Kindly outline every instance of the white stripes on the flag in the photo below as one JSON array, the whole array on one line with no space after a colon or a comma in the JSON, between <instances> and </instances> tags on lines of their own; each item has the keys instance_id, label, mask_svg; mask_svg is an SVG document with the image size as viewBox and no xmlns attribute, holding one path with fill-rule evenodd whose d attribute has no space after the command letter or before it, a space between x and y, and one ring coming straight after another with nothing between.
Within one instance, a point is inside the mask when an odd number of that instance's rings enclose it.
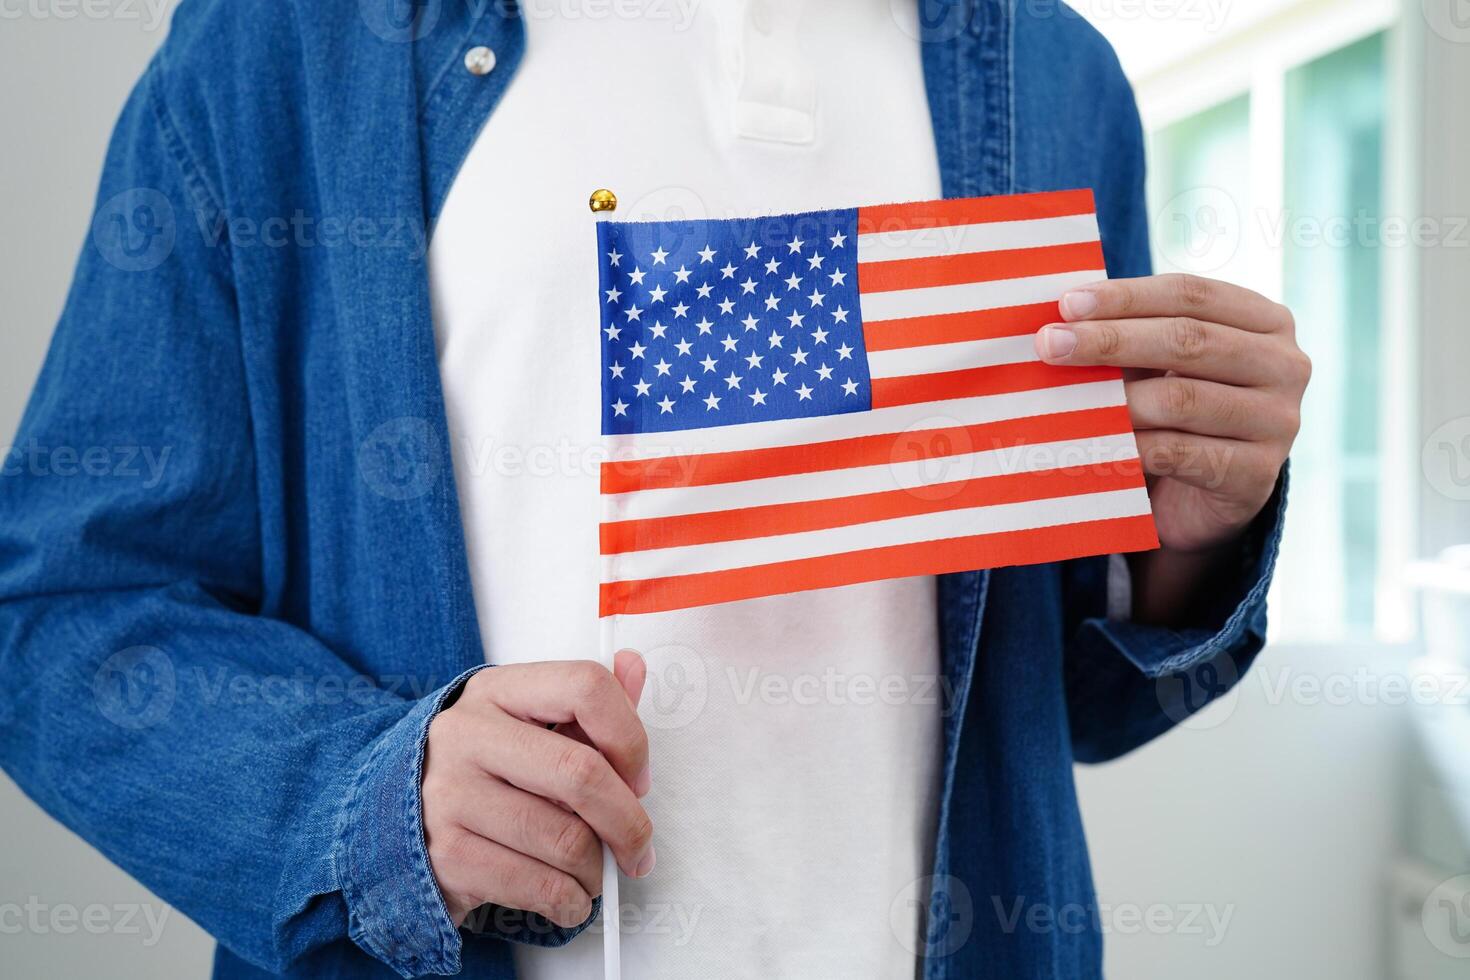
<instances>
[{"instance_id":1,"label":"white stripes on the flag","mask_svg":"<svg viewBox=\"0 0 1470 980\"><path fill-rule=\"evenodd\" d=\"M869 353L869 364L872 378L898 377L1038 360L1033 335L1026 335L904 348Z\"/></svg>"},{"instance_id":2,"label":"white stripes on the flag","mask_svg":"<svg viewBox=\"0 0 1470 980\"><path fill-rule=\"evenodd\" d=\"M781 562L908 543L1146 515L1151 507L1144 487L1130 489L947 511L798 533L603 556L603 581L650 579L686 575Z\"/></svg>"},{"instance_id":3,"label":"white stripes on the flag","mask_svg":"<svg viewBox=\"0 0 1470 980\"><path fill-rule=\"evenodd\" d=\"M857 238L857 256L860 263L877 262L1012 249L1031 248L1099 240L1099 230L1095 214L1082 214L1051 218L961 225L928 227L862 234Z\"/></svg>"},{"instance_id":4,"label":"white stripes on the flag","mask_svg":"<svg viewBox=\"0 0 1470 980\"><path fill-rule=\"evenodd\" d=\"M678 486L606 495L613 512L622 521L727 511L778 504L829 499L900 490L913 490L964 480L1064 468L1095 467L1138 457L1135 442L1131 432L1076 439L1024 444L922 460L900 459L891 463L707 485Z\"/></svg>"},{"instance_id":5,"label":"white stripes on the flag","mask_svg":"<svg viewBox=\"0 0 1470 980\"><path fill-rule=\"evenodd\" d=\"M1106 278L1105 270L1097 269L1023 278L876 292L861 293L861 314L865 322L959 313L1056 301L1063 292Z\"/></svg>"},{"instance_id":6,"label":"white stripes on the flag","mask_svg":"<svg viewBox=\"0 0 1470 980\"><path fill-rule=\"evenodd\" d=\"M833 416L765 421L718 427L609 437L605 440L614 461L644 459L801 445L856 437L902 433L914 429L926 429L975 424L1126 404L1122 386L1114 380L945 401L896 406Z\"/></svg>"}]
</instances>

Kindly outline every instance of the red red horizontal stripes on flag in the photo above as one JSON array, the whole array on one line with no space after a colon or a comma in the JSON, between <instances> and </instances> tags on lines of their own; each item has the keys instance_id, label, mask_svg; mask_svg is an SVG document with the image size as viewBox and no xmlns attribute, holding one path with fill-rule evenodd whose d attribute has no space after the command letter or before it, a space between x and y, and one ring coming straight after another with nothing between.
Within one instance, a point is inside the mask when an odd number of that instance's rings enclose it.
<instances>
[{"instance_id":1,"label":"red red horizontal stripes on flag","mask_svg":"<svg viewBox=\"0 0 1470 980\"><path fill-rule=\"evenodd\" d=\"M812 531L939 512L1135 488L1145 485L1140 461L1135 457L1039 471L1002 474L843 497L758 506L717 512L605 523L600 528L602 555L705 544Z\"/></svg>"},{"instance_id":2,"label":"red red horizontal stripes on flag","mask_svg":"<svg viewBox=\"0 0 1470 980\"><path fill-rule=\"evenodd\" d=\"M982 223L1039 219L1089 214L1096 210L1091 189L1073 190L1009 196L898 204L858 208L857 231L861 234Z\"/></svg>"},{"instance_id":3,"label":"red red horizontal stripes on flag","mask_svg":"<svg viewBox=\"0 0 1470 980\"><path fill-rule=\"evenodd\" d=\"M1104 260L1100 241L1092 241L1030 248L988 251L863 263L858 265L859 293L868 293L995 281L1094 270L1104 275Z\"/></svg>"},{"instance_id":4,"label":"red red horizontal stripes on flag","mask_svg":"<svg viewBox=\"0 0 1470 980\"><path fill-rule=\"evenodd\" d=\"M991 365L956 371L888 378L872 378L872 404L875 409L910 404L1007 393L1076 384L1121 379L1121 373L1117 368L1102 366L1076 367L1050 365L1036 361L1014 364Z\"/></svg>"},{"instance_id":5,"label":"red red horizontal stripes on flag","mask_svg":"<svg viewBox=\"0 0 1470 980\"><path fill-rule=\"evenodd\" d=\"M891 350L930 345L1017 336L1037 332L1044 326L1061 319L1056 301L1036 304L957 313L863 322L864 342L867 352Z\"/></svg>"},{"instance_id":6,"label":"red red horizontal stripes on flag","mask_svg":"<svg viewBox=\"0 0 1470 980\"><path fill-rule=\"evenodd\" d=\"M600 616L648 613L916 575L943 574L982 568L1056 561L1084 555L1124 553L1158 547L1158 540L1150 514L1138 516L906 544L763 565L673 577L605 583L600 588Z\"/></svg>"},{"instance_id":7,"label":"red red horizontal stripes on flag","mask_svg":"<svg viewBox=\"0 0 1470 980\"><path fill-rule=\"evenodd\" d=\"M808 444L702 454L604 462L601 467L601 493L612 494L643 490L712 485L958 455L1044 441L1071 440L1131 432L1131 421L1126 406L1119 405L968 425L865 436ZM1065 370L1084 372L1094 369L1074 368Z\"/></svg>"}]
</instances>

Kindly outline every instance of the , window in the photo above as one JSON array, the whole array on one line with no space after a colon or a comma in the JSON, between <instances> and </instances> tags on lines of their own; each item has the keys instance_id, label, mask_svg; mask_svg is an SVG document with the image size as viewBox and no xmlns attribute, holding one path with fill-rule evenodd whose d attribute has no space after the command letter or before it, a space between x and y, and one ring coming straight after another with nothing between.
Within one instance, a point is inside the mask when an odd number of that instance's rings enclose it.
<instances>
[{"instance_id":1,"label":", window","mask_svg":"<svg viewBox=\"0 0 1470 980\"><path fill-rule=\"evenodd\" d=\"M1304 3L1302 14L1253 28L1180 66L1137 83L1149 139L1149 200L1156 271L1190 272L1241 283L1289 304L1297 317L1299 343L1313 358L1315 370L1292 463L1293 501L1273 596L1273 634L1278 640L1325 641L1353 638L1402 638L1405 606L1398 584L1400 559L1411 550L1413 468L1399 466L1411 437L1389 420L1400 419L1407 381L1403 317L1394 309L1395 236L1405 231L1389 218L1393 196L1388 132L1393 80L1392 14L1368 1L1330 8ZM1348 7L1366 16L1337 17Z\"/></svg>"},{"instance_id":2,"label":", window","mask_svg":"<svg viewBox=\"0 0 1470 980\"><path fill-rule=\"evenodd\" d=\"M1149 138L1149 209L1153 219L1153 247L1157 272L1193 272L1239 282L1246 277L1241 250L1243 224L1250 200L1249 133L1250 96L1244 94L1157 130Z\"/></svg>"},{"instance_id":3,"label":", window","mask_svg":"<svg viewBox=\"0 0 1470 980\"><path fill-rule=\"evenodd\" d=\"M1307 505L1294 510L1283 555L1282 604L1296 633L1322 633L1322 624L1337 624L1349 634L1371 634L1375 626L1381 467L1379 426L1385 380L1382 375L1383 189L1385 108L1384 37L1375 35L1289 71L1285 78L1284 297L1297 316L1299 342L1313 357L1317 370L1303 409L1304 424L1294 454L1294 491Z\"/></svg>"}]
</instances>

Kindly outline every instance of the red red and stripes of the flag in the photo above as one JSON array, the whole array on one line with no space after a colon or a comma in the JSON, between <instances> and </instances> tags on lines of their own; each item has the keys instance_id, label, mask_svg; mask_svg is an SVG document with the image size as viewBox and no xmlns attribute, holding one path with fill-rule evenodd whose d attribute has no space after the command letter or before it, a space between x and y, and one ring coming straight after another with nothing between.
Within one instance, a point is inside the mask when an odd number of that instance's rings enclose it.
<instances>
[{"instance_id":1,"label":"red red and stripes of the flag","mask_svg":"<svg viewBox=\"0 0 1470 980\"><path fill-rule=\"evenodd\" d=\"M1115 369L1053 367L1036 359L1032 336L1056 319L1062 292L1106 277L1091 192L1087 190L860 208L857 247L863 335L872 380L871 411L609 438L612 459L602 464L601 615L639 614L915 575L928 575L1149 549L1158 544L1119 373Z\"/></svg>"}]
</instances>

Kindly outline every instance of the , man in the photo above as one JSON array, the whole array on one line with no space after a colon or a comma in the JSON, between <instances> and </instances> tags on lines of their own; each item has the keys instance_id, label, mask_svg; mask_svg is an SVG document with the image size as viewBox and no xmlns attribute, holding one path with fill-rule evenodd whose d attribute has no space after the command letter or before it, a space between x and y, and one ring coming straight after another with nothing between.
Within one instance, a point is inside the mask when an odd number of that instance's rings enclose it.
<instances>
[{"instance_id":1,"label":", man","mask_svg":"<svg viewBox=\"0 0 1470 980\"><path fill-rule=\"evenodd\" d=\"M1034 930L1002 913L1016 905L1087 908L1094 902L1070 766L1126 753L1227 689L1260 647L1290 446L1308 370L1284 308L1233 285L1148 274L1140 132L1130 92L1105 44L1068 10L987 0L923 6L830 0L577 11L434 2L309 4L190 0L125 110L108 157L92 236L17 444L169 447L170 466L146 488L128 480L22 472L0 479L0 630L6 770L50 811L218 938L217 976L595 976L601 840L626 872L624 962L629 976L1097 976L1098 926ZM595 466L581 464L597 441L595 256L585 194L604 184L635 203L631 217L713 216L1083 186L1094 188L1112 281L1069 293L1035 343L1050 363L1123 366L1163 548L1148 555L886 582L717 606L638 628L611 672L587 662L596 652ZM929 678L944 697L750 696L766 682L835 671L848 678ZM636 707L646 680L665 683L697 674L702 705L675 724Z\"/></svg>"}]
</instances>

